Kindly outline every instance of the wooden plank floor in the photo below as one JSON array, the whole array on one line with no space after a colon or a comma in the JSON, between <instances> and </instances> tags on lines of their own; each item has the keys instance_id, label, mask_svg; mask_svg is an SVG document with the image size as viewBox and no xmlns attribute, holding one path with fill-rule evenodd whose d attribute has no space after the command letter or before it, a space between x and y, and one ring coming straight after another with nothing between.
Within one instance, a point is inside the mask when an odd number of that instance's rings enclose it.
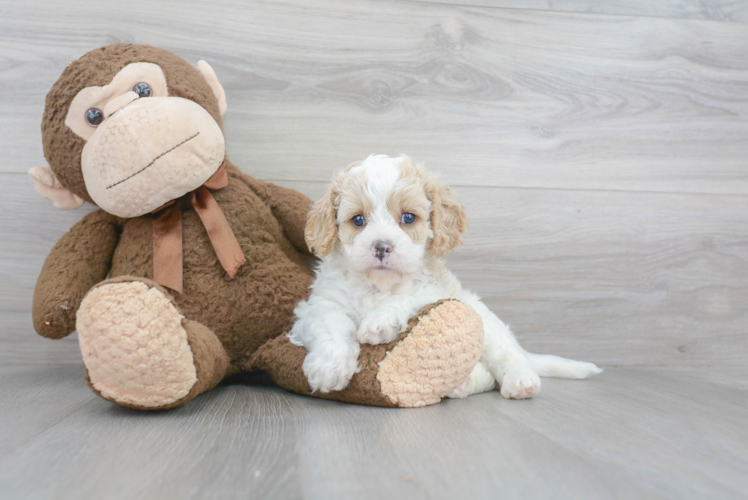
<instances>
[{"instance_id":1,"label":"wooden plank floor","mask_svg":"<svg viewBox=\"0 0 748 500\"><path fill-rule=\"evenodd\" d=\"M748 487L748 370L744 368L613 368L586 382L544 379L540 396L530 401L507 401L494 392L414 410L370 408L294 396L272 386L244 381L223 385L180 409L152 414L119 408L95 396L84 384L82 366L10 366L0 367L0 497L6 500L61 498L160 499L306 498L310 499L431 498L575 499L643 498L743 498Z\"/></svg>"}]
</instances>

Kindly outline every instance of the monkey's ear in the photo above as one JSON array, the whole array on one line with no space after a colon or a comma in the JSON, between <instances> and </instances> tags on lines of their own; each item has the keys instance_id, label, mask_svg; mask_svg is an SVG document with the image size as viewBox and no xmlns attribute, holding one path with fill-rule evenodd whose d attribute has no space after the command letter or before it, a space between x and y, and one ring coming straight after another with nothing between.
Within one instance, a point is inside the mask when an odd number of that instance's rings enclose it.
<instances>
[{"instance_id":1,"label":"monkey's ear","mask_svg":"<svg viewBox=\"0 0 748 500\"><path fill-rule=\"evenodd\" d=\"M63 186L54 174L49 166L43 167L34 167L30 169L28 173L36 189L42 196L51 201L54 207L63 210L69 210L78 208L83 205L84 200Z\"/></svg>"},{"instance_id":2,"label":"monkey's ear","mask_svg":"<svg viewBox=\"0 0 748 500\"><path fill-rule=\"evenodd\" d=\"M222 116L224 115L227 109L226 97L225 92L216 75L212 67L204 60L200 60L196 66L198 70L204 78L212 90L218 101L220 114Z\"/></svg>"}]
</instances>

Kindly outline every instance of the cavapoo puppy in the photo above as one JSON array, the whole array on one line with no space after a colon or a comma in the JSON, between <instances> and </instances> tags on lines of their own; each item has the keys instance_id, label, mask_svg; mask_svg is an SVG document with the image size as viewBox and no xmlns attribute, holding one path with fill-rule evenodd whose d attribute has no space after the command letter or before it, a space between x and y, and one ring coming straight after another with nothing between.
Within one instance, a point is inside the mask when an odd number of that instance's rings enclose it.
<instances>
[{"instance_id":1,"label":"cavapoo puppy","mask_svg":"<svg viewBox=\"0 0 748 500\"><path fill-rule=\"evenodd\" d=\"M454 193L406 156L392 157L373 155L348 167L336 175L326 195L316 203L309 215L306 231L307 244L321 260L309 299L300 303L295 310L296 320L289 335L290 341L307 349L303 370L313 391L329 392L343 389L360 368L358 361L361 343L377 344L392 342L406 326L410 317L426 305L442 299L453 298L473 307L482 318L484 326L484 345L481 358L468 380L454 390L449 397L462 397L500 387L503 397L520 399L533 397L540 389L539 375L581 379L601 371L596 365L553 356L532 354L522 349L507 326L483 304L478 296L462 288L460 282L445 266L443 258L462 241L461 235L467 228L466 212Z\"/></svg>"}]
</instances>

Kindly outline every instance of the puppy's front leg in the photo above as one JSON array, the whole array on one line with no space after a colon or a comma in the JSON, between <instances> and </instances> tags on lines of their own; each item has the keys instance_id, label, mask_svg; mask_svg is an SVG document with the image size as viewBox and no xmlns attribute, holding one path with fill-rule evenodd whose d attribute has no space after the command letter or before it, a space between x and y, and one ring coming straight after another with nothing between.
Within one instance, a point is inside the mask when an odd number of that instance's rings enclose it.
<instances>
[{"instance_id":1,"label":"puppy's front leg","mask_svg":"<svg viewBox=\"0 0 748 500\"><path fill-rule=\"evenodd\" d=\"M318 390L323 393L341 390L347 386L354 374L362 370L359 363L360 345L356 338L356 325L349 317L339 311L339 305L319 301L314 304L301 302L296 311L298 318L288 336L291 343L306 347L307 353L302 366L303 371L313 392Z\"/></svg>"},{"instance_id":2,"label":"puppy's front leg","mask_svg":"<svg viewBox=\"0 0 748 500\"><path fill-rule=\"evenodd\" d=\"M405 329L410 318L417 313L419 309L430 302L418 301L411 297L397 295L389 298L372 311L365 315L357 331L357 337L360 343L376 345L391 342Z\"/></svg>"}]
</instances>

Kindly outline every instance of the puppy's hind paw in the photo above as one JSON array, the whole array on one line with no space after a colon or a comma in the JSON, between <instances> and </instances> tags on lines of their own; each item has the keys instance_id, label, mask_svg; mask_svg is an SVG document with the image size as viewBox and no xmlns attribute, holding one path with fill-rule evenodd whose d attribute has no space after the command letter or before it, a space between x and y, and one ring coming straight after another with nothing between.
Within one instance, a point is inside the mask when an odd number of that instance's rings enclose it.
<instances>
[{"instance_id":1,"label":"puppy's hind paw","mask_svg":"<svg viewBox=\"0 0 748 500\"><path fill-rule=\"evenodd\" d=\"M511 399L527 399L533 397L539 392L541 384L539 375L531 371L509 371L503 378L501 385L501 393L504 398Z\"/></svg>"},{"instance_id":2,"label":"puppy's hind paw","mask_svg":"<svg viewBox=\"0 0 748 500\"><path fill-rule=\"evenodd\" d=\"M472 394L472 390L470 381L471 380L467 379L457 387L449 394L445 397L456 399L463 399L467 397Z\"/></svg>"}]
</instances>

